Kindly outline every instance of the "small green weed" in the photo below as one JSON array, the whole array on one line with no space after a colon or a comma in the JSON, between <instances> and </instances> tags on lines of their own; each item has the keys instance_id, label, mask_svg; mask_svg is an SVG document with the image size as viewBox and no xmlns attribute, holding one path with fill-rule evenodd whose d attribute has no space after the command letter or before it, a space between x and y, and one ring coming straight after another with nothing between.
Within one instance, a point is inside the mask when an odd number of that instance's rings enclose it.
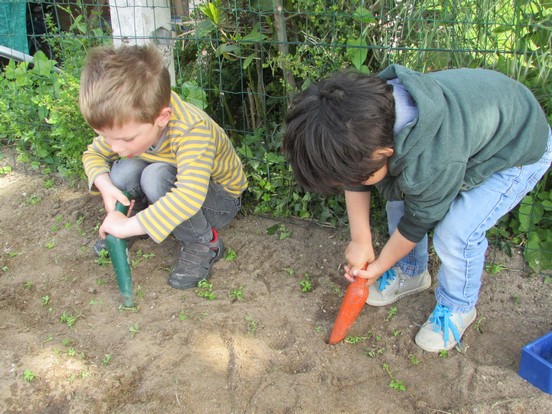
<instances>
[{"instance_id":1,"label":"small green weed","mask_svg":"<svg viewBox=\"0 0 552 414\"><path fill-rule=\"evenodd\" d=\"M443 358L448 358L449 354L447 350L440 350L438 353L438 355L439 357L445 359Z\"/></svg>"},{"instance_id":2,"label":"small green weed","mask_svg":"<svg viewBox=\"0 0 552 414\"><path fill-rule=\"evenodd\" d=\"M182 321L186 320L190 317L183 311L181 311L178 316L179 320Z\"/></svg>"},{"instance_id":3,"label":"small green weed","mask_svg":"<svg viewBox=\"0 0 552 414\"><path fill-rule=\"evenodd\" d=\"M409 355L409 359L411 363L415 366L418 366L421 362L417 356L413 355Z\"/></svg>"},{"instance_id":4,"label":"small green weed","mask_svg":"<svg viewBox=\"0 0 552 414\"><path fill-rule=\"evenodd\" d=\"M111 363L112 356L109 354L105 354L103 359L102 360L102 364L105 366L109 365L110 361Z\"/></svg>"},{"instance_id":5,"label":"small green weed","mask_svg":"<svg viewBox=\"0 0 552 414\"><path fill-rule=\"evenodd\" d=\"M104 249L100 250L99 255L94 261L97 264L101 266L106 266L111 264L112 262L108 251Z\"/></svg>"},{"instance_id":6,"label":"small green weed","mask_svg":"<svg viewBox=\"0 0 552 414\"><path fill-rule=\"evenodd\" d=\"M406 386L405 386L403 381L401 380L394 379L391 373L389 364L385 363L384 363L382 369L389 375L390 379L389 387L395 390L402 391L406 391Z\"/></svg>"},{"instance_id":7,"label":"small green weed","mask_svg":"<svg viewBox=\"0 0 552 414\"><path fill-rule=\"evenodd\" d=\"M33 288L33 282L31 281L26 281L24 284L24 288L29 290Z\"/></svg>"},{"instance_id":8,"label":"small green weed","mask_svg":"<svg viewBox=\"0 0 552 414\"><path fill-rule=\"evenodd\" d=\"M55 183L53 179L46 179L43 184L43 186L45 189L49 189L54 187Z\"/></svg>"},{"instance_id":9,"label":"small green weed","mask_svg":"<svg viewBox=\"0 0 552 414\"><path fill-rule=\"evenodd\" d=\"M287 229L286 228L284 224L277 224L267 228L267 234L270 235L277 235L279 240L283 240L291 236L292 232Z\"/></svg>"},{"instance_id":10,"label":"small green weed","mask_svg":"<svg viewBox=\"0 0 552 414\"><path fill-rule=\"evenodd\" d=\"M246 316L245 319L247 323L247 328L246 326L247 334L252 336L256 334L258 327L258 323L250 316Z\"/></svg>"},{"instance_id":11,"label":"small green weed","mask_svg":"<svg viewBox=\"0 0 552 414\"><path fill-rule=\"evenodd\" d=\"M205 298L207 300L215 300L217 299L217 295L212 290L214 285L206 280L201 280L198 284L198 289L195 290L197 296Z\"/></svg>"},{"instance_id":12,"label":"small green weed","mask_svg":"<svg viewBox=\"0 0 552 414\"><path fill-rule=\"evenodd\" d=\"M290 267L286 268L283 268L284 272L285 272L291 277L295 276L295 272L296 273L294 269Z\"/></svg>"},{"instance_id":13,"label":"small green weed","mask_svg":"<svg viewBox=\"0 0 552 414\"><path fill-rule=\"evenodd\" d=\"M231 248L227 248L227 249L224 255L224 259L228 261L233 261L237 258L237 254L236 251Z\"/></svg>"},{"instance_id":14,"label":"small green weed","mask_svg":"<svg viewBox=\"0 0 552 414\"><path fill-rule=\"evenodd\" d=\"M37 376L34 372L29 369L25 369L23 375L24 380L28 382L31 382L35 380Z\"/></svg>"},{"instance_id":15,"label":"small green weed","mask_svg":"<svg viewBox=\"0 0 552 414\"><path fill-rule=\"evenodd\" d=\"M307 273L306 272L302 280L299 281L300 286L303 293L307 293L311 291L312 291L312 285L309 274Z\"/></svg>"},{"instance_id":16,"label":"small green weed","mask_svg":"<svg viewBox=\"0 0 552 414\"><path fill-rule=\"evenodd\" d=\"M79 316L70 314L65 311L64 311L60 317L60 322L67 325L69 327L73 327L75 323Z\"/></svg>"},{"instance_id":17,"label":"small green weed","mask_svg":"<svg viewBox=\"0 0 552 414\"><path fill-rule=\"evenodd\" d=\"M479 318L474 325L474 328L477 332L482 333L483 333L483 331L481 327L482 322L485 320L485 317L481 317L483 318Z\"/></svg>"},{"instance_id":18,"label":"small green weed","mask_svg":"<svg viewBox=\"0 0 552 414\"><path fill-rule=\"evenodd\" d=\"M3 166L5 167L0 167L0 176L5 175L6 175L12 171L12 167L10 166Z\"/></svg>"},{"instance_id":19,"label":"small green weed","mask_svg":"<svg viewBox=\"0 0 552 414\"><path fill-rule=\"evenodd\" d=\"M26 203L33 206L39 204L42 200L42 198L38 196L34 195L32 195L27 198Z\"/></svg>"},{"instance_id":20,"label":"small green weed","mask_svg":"<svg viewBox=\"0 0 552 414\"><path fill-rule=\"evenodd\" d=\"M357 344L366 340L370 337L368 336L347 336L344 340L345 343L350 344Z\"/></svg>"},{"instance_id":21,"label":"small green weed","mask_svg":"<svg viewBox=\"0 0 552 414\"><path fill-rule=\"evenodd\" d=\"M485 270L489 275L493 276L508 268L506 266L498 263L492 263L490 264L486 264L485 266Z\"/></svg>"},{"instance_id":22,"label":"small green weed","mask_svg":"<svg viewBox=\"0 0 552 414\"><path fill-rule=\"evenodd\" d=\"M385 319L386 321L390 321L397 313L397 307L391 307L389 310Z\"/></svg>"},{"instance_id":23,"label":"small green weed","mask_svg":"<svg viewBox=\"0 0 552 414\"><path fill-rule=\"evenodd\" d=\"M241 285L240 287L233 289L232 290L228 292L228 296L230 299L241 300L244 298L243 288Z\"/></svg>"},{"instance_id":24,"label":"small green weed","mask_svg":"<svg viewBox=\"0 0 552 414\"><path fill-rule=\"evenodd\" d=\"M140 332L139 327L139 322L137 322L132 325L132 326L129 327L129 331L131 335L131 338L134 338L136 334Z\"/></svg>"}]
</instances>

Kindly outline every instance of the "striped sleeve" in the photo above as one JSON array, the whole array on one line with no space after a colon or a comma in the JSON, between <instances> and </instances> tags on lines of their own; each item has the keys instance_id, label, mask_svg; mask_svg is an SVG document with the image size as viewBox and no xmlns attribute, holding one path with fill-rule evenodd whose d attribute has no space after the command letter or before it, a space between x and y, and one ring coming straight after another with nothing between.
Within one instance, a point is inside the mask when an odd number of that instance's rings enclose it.
<instances>
[{"instance_id":1,"label":"striped sleeve","mask_svg":"<svg viewBox=\"0 0 552 414\"><path fill-rule=\"evenodd\" d=\"M88 180L88 186L89 190L92 190L94 185L95 179L100 175L104 173L109 173L111 164L117 159L119 158L117 154L112 151L105 141L103 137L97 136L93 141L87 148L87 149L83 154L82 160L84 169Z\"/></svg>"},{"instance_id":2,"label":"striped sleeve","mask_svg":"<svg viewBox=\"0 0 552 414\"><path fill-rule=\"evenodd\" d=\"M164 145L159 150L159 156L166 154L167 158L173 156L176 164L177 172L175 187L148 208L137 214L136 218L152 239L158 243L164 240L176 227L199 211L205 201L210 179L223 186L229 193L239 197L247 185L241 162L237 156L229 139L223 130L201 110L181 101L173 96L172 105L173 113Z\"/></svg>"}]
</instances>

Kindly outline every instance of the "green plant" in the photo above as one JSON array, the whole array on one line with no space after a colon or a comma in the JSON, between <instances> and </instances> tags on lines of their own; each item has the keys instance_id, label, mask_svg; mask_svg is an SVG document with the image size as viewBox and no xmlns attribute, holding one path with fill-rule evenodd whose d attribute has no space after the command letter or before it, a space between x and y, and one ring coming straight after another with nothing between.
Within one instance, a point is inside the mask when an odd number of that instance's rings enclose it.
<instances>
[{"instance_id":1,"label":"green plant","mask_svg":"<svg viewBox=\"0 0 552 414\"><path fill-rule=\"evenodd\" d=\"M102 364L105 366L109 365L110 361L111 363L112 356L109 354L105 354L103 359L102 360Z\"/></svg>"},{"instance_id":2,"label":"green plant","mask_svg":"<svg viewBox=\"0 0 552 414\"><path fill-rule=\"evenodd\" d=\"M256 334L258 327L258 322L254 320L251 316L246 316L245 319L247 324L246 328L247 332L247 334L252 336Z\"/></svg>"},{"instance_id":3,"label":"green plant","mask_svg":"<svg viewBox=\"0 0 552 414\"><path fill-rule=\"evenodd\" d=\"M224 255L224 259L228 261L232 261L236 259L237 258L237 254L236 251L231 248L227 248L225 253Z\"/></svg>"},{"instance_id":4,"label":"green plant","mask_svg":"<svg viewBox=\"0 0 552 414\"><path fill-rule=\"evenodd\" d=\"M72 327L75 323L79 316L71 314L65 311L64 311L60 317L60 322L67 325L68 327Z\"/></svg>"},{"instance_id":5,"label":"green plant","mask_svg":"<svg viewBox=\"0 0 552 414\"><path fill-rule=\"evenodd\" d=\"M312 285L309 274L307 273L305 273L304 277L299 282L301 289L302 292L305 293L310 292L312 289Z\"/></svg>"},{"instance_id":6,"label":"green plant","mask_svg":"<svg viewBox=\"0 0 552 414\"><path fill-rule=\"evenodd\" d=\"M228 292L228 296L230 299L241 300L244 298L243 289L243 288L241 285L240 287L233 289L232 290Z\"/></svg>"},{"instance_id":7,"label":"green plant","mask_svg":"<svg viewBox=\"0 0 552 414\"><path fill-rule=\"evenodd\" d=\"M401 380L394 379L391 373L389 364L385 363L383 365L383 370L389 375L390 379L389 387L396 390L401 391L406 391L406 386L405 386L403 381Z\"/></svg>"},{"instance_id":8,"label":"green plant","mask_svg":"<svg viewBox=\"0 0 552 414\"><path fill-rule=\"evenodd\" d=\"M352 344L356 344L362 342L366 340L371 336L369 335L367 336L347 336L344 340L345 343Z\"/></svg>"},{"instance_id":9,"label":"green plant","mask_svg":"<svg viewBox=\"0 0 552 414\"><path fill-rule=\"evenodd\" d=\"M438 353L439 358L448 358L449 354L447 350L440 350Z\"/></svg>"},{"instance_id":10,"label":"green plant","mask_svg":"<svg viewBox=\"0 0 552 414\"><path fill-rule=\"evenodd\" d=\"M483 331L481 327L482 322L486 319L485 317L481 317L476 321L474 325L474 329L480 333L483 333Z\"/></svg>"},{"instance_id":11,"label":"green plant","mask_svg":"<svg viewBox=\"0 0 552 414\"><path fill-rule=\"evenodd\" d=\"M278 224L268 227L267 229L267 234L270 235L277 235L279 240L282 240L287 238L291 236L292 232L286 229L285 225L283 224Z\"/></svg>"},{"instance_id":12,"label":"green plant","mask_svg":"<svg viewBox=\"0 0 552 414\"><path fill-rule=\"evenodd\" d=\"M129 327L129 331L131 335L131 338L134 338L135 335L140 332L139 328L140 326L138 321L131 326Z\"/></svg>"},{"instance_id":13,"label":"green plant","mask_svg":"<svg viewBox=\"0 0 552 414\"><path fill-rule=\"evenodd\" d=\"M94 262L101 266L106 266L111 265L112 262L108 251L104 249L101 249L98 256L94 261ZM102 284L106 282L104 280L104 282ZM99 279L97 282L98 283Z\"/></svg>"},{"instance_id":14,"label":"green plant","mask_svg":"<svg viewBox=\"0 0 552 414\"><path fill-rule=\"evenodd\" d=\"M25 369L23 373L23 377L25 381L30 382L31 382L35 380L37 376L34 372L29 369Z\"/></svg>"},{"instance_id":15,"label":"green plant","mask_svg":"<svg viewBox=\"0 0 552 414\"><path fill-rule=\"evenodd\" d=\"M412 364L413 365L418 366L421 362L417 356L413 355L409 355L409 359Z\"/></svg>"},{"instance_id":16,"label":"green plant","mask_svg":"<svg viewBox=\"0 0 552 414\"><path fill-rule=\"evenodd\" d=\"M497 274L505 269L507 269L507 267L501 264L495 263L485 264L485 271L489 274L493 276Z\"/></svg>"},{"instance_id":17,"label":"green plant","mask_svg":"<svg viewBox=\"0 0 552 414\"><path fill-rule=\"evenodd\" d=\"M47 306L49 304L50 300L50 299L49 295L46 295L41 298L42 307L43 306Z\"/></svg>"},{"instance_id":18,"label":"green plant","mask_svg":"<svg viewBox=\"0 0 552 414\"><path fill-rule=\"evenodd\" d=\"M387 313L387 315L385 319L386 321L390 321L397 313L397 307L391 307Z\"/></svg>"},{"instance_id":19,"label":"green plant","mask_svg":"<svg viewBox=\"0 0 552 414\"><path fill-rule=\"evenodd\" d=\"M212 291L214 285L206 280L202 280L198 282L198 289L195 290L197 296L202 297L208 300L215 300L218 298L217 297L216 293Z\"/></svg>"}]
</instances>

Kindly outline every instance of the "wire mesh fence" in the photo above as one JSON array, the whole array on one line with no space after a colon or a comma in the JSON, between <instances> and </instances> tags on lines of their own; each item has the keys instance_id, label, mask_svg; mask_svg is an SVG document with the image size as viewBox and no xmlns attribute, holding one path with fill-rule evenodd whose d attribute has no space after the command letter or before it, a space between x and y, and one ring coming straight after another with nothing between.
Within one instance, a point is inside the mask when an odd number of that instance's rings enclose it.
<instances>
[{"instance_id":1,"label":"wire mesh fence","mask_svg":"<svg viewBox=\"0 0 552 414\"><path fill-rule=\"evenodd\" d=\"M298 190L279 150L283 116L291 96L310 82L336 70L351 67L364 72L378 72L391 63L401 64L422 72L458 67L476 67L494 69L519 80L531 88L548 114L552 114L551 70L552 4L549 0L378 0L374 1L268 0L221 0L208 2L195 0L114 0L40 1L0 0L0 54L4 68L12 60L56 61L54 66L77 79L86 52L91 47L104 44L139 44L152 41L164 52L175 90L186 100L204 109L228 132L246 165L250 182L249 197L256 211L282 215L291 214L334 224L344 216L343 198L326 199ZM22 74L13 69L10 76L21 84L4 88L4 101L19 99L19 107L39 106L34 113L26 109L23 128L9 124L11 106L5 102L0 120L4 130L0 137L4 142L11 143L17 138L21 148L44 154L53 146L52 135L73 137L75 155L91 136L85 125L74 122L45 123L44 119L63 112L57 106L66 108L67 116L76 118L78 111L68 109L79 85L65 78L63 92L57 92L58 80L51 80L52 93L42 79L33 86L35 97L24 102ZM508 244L523 244L526 259L533 270L541 272L552 268L552 187L548 175L514 214L504 219L491 234L494 245L508 251ZM51 95L51 102L44 98L37 104L36 94ZM516 239L518 233L524 234L522 240ZM54 131L64 124L65 130Z\"/></svg>"}]
</instances>

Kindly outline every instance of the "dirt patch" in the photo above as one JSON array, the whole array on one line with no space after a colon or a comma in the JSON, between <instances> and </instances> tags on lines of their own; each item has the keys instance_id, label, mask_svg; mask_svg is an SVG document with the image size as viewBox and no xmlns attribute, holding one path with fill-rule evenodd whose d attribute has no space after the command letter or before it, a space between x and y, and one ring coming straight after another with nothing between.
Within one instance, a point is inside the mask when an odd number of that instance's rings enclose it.
<instances>
[{"instance_id":1,"label":"dirt patch","mask_svg":"<svg viewBox=\"0 0 552 414\"><path fill-rule=\"evenodd\" d=\"M0 286L1 357L0 362L0 411L7 413L428 413L552 413L552 397L529 384L517 375L521 346L551 330L552 286L544 284L542 278L525 273L520 255L498 257L507 269L484 277L476 327L470 327L463 341L463 351L453 350L445 357L420 351L412 339L435 305L432 290L396 303L396 314L390 319L390 308L365 307L350 334L358 337L359 343L326 344L346 285L339 268L348 238L346 229L329 229L310 223L253 216L241 217L220 232L227 247L237 252L234 260L220 260L215 266L211 280L217 299L209 301L192 290L180 291L170 288L166 282L169 269L175 264L179 245L171 239L159 244L144 239L131 247L132 274L138 311L119 310L122 301L111 266L97 265L90 251L102 215L100 198L89 196L83 188L72 188L59 183L46 190L43 178L19 170L0 177L0 227L2 231ZM287 237L266 233L272 225L280 225ZM302 293L300 282L308 276L313 290Z\"/></svg>"}]
</instances>

